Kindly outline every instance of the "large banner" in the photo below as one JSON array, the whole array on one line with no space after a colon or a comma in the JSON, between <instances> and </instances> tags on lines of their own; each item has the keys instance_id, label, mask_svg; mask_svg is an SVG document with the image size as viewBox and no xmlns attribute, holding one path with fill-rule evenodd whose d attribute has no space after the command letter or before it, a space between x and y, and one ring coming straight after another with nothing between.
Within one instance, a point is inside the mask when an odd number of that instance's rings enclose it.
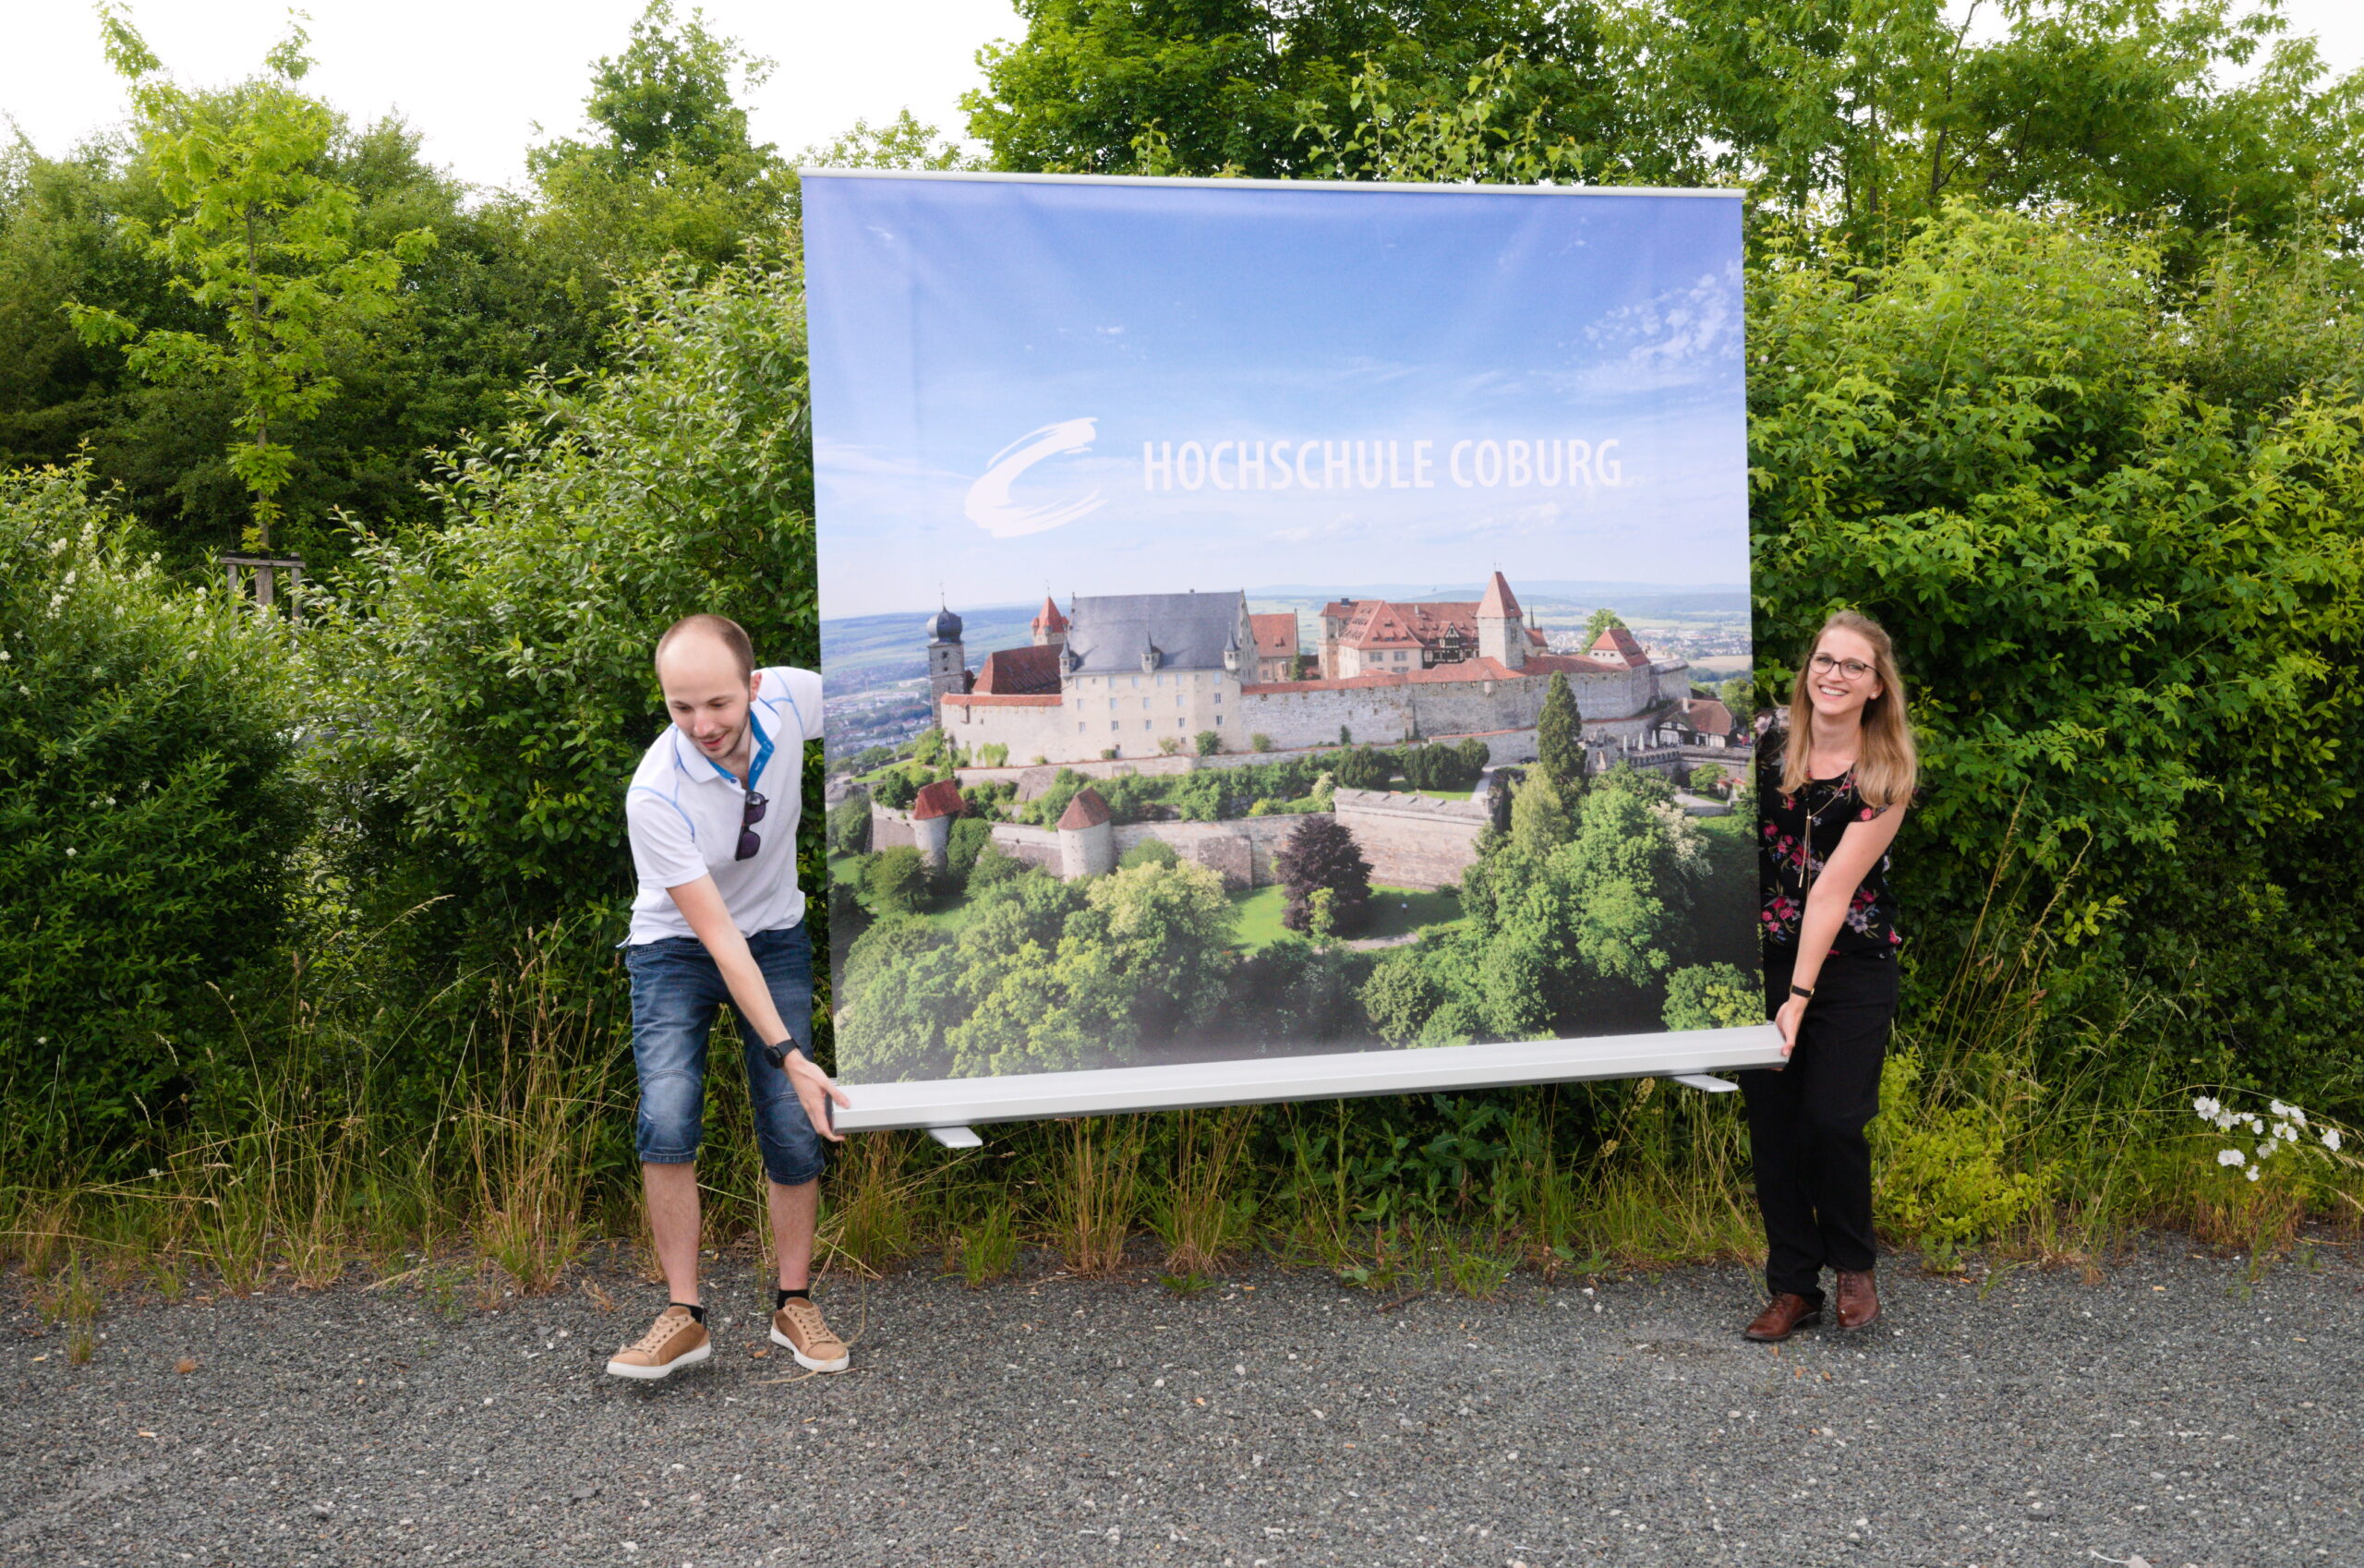
<instances>
[{"instance_id":1,"label":"large banner","mask_svg":"<svg viewBox=\"0 0 2364 1568\"><path fill-rule=\"evenodd\" d=\"M1751 761L1742 677L1750 668L1740 199L1731 194L808 172L804 190L840 1077L853 1085L1707 1030L1758 1021L1753 823L1731 809Z\"/></svg>"}]
</instances>

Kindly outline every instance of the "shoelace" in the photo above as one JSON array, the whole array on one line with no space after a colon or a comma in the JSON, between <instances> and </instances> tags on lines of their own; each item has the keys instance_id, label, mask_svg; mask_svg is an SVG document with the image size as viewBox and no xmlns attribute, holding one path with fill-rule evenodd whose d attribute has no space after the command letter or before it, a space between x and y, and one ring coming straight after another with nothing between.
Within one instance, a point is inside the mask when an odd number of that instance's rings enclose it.
<instances>
[{"instance_id":1,"label":"shoelace","mask_svg":"<svg viewBox=\"0 0 2364 1568\"><path fill-rule=\"evenodd\" d=\"M653 1353L680 1330L682 1321L694 1320L671 1318L668 1315L662 1315L639 1342L631 1347L634 1351Z\"/></svg>"},{"instance_id":2,"label":"shoelace","mask_svg":"<svg viewBox=\"0 0 2364 1568\"><path fill-rule=\"evenodd\" d=\"M823 1338L833 1339L816 1305L801 1298L791 1298L779 1309L792 1321L807 1343Z\"/></svg>"}]
</instances>

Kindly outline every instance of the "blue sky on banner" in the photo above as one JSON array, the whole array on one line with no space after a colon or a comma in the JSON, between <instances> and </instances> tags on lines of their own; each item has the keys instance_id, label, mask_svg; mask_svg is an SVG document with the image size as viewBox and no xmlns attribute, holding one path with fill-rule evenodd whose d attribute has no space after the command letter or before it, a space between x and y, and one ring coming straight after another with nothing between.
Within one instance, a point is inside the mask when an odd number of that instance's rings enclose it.
<instances>
[{"instance_id":1,"label":"blue sky on banner","mask_svg":"<svg viewBox=\"0 0 2364 1568\"><path fill-rule=\"evenodd\" d=\"M1042 596L1385 582L1466 585L1498 566L1512 578L1737 585L1747 573L1739 200L1728 198L1556 195L1483 187L1425 192L827 177L805 186L823 609L830 617L932 609L1020 602Z\"/></svg>"}]
</instances>

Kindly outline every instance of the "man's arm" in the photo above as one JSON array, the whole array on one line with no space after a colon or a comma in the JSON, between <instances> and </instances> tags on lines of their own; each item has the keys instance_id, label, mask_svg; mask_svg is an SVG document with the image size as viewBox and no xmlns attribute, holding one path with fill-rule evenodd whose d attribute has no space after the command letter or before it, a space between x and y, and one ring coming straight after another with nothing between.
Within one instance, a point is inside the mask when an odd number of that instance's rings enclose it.
<instances>
[{"instance_id":1,"label":"man's arm","mask_svg":"<svg viewBox=\"0 0 2364 1568\"><path fill-rule=\"evenodd\" d=\"M735 1008L766 1043L787 1043L791 1034L778 1012L761 971L710 874L667 890L722 974ZM850 1107L851 1103L826 1074L799 1050L786 1051L787 1075L814 1128L829 1140L843 1141L828 1111L829 1102Z\"/></svg>"}]
</instances>

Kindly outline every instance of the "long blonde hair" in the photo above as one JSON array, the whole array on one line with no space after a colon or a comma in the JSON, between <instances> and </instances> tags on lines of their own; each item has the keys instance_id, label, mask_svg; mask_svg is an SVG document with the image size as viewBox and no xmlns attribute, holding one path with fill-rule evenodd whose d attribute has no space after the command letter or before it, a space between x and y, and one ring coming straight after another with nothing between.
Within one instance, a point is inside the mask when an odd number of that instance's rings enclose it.
<instances>
[{"instance_id":1,"label":"long blonde hair","mask_svg":"<svg viewBox=\"0 0 2364 1568\"><path fill-rule=\"evenodd\" d=\"M1781 788L1785 794L1796 795L1810 779L1813 709L1809 687L1811 662L1825 634L1834 629L1849 630L1863 638L1874 650L1874 673L1881 694L1866 701L1862 717L1863 747L1854 767L1855 791L1868 806L1884 807L1910 802L1917 782L1917 752L1907 715L1907 698L1889 636L1876 621L1857 610L1842 609L1831 614L1801 657L1791 694L1789 731L1783 759Z\"/></svg>"}]
</instances>

